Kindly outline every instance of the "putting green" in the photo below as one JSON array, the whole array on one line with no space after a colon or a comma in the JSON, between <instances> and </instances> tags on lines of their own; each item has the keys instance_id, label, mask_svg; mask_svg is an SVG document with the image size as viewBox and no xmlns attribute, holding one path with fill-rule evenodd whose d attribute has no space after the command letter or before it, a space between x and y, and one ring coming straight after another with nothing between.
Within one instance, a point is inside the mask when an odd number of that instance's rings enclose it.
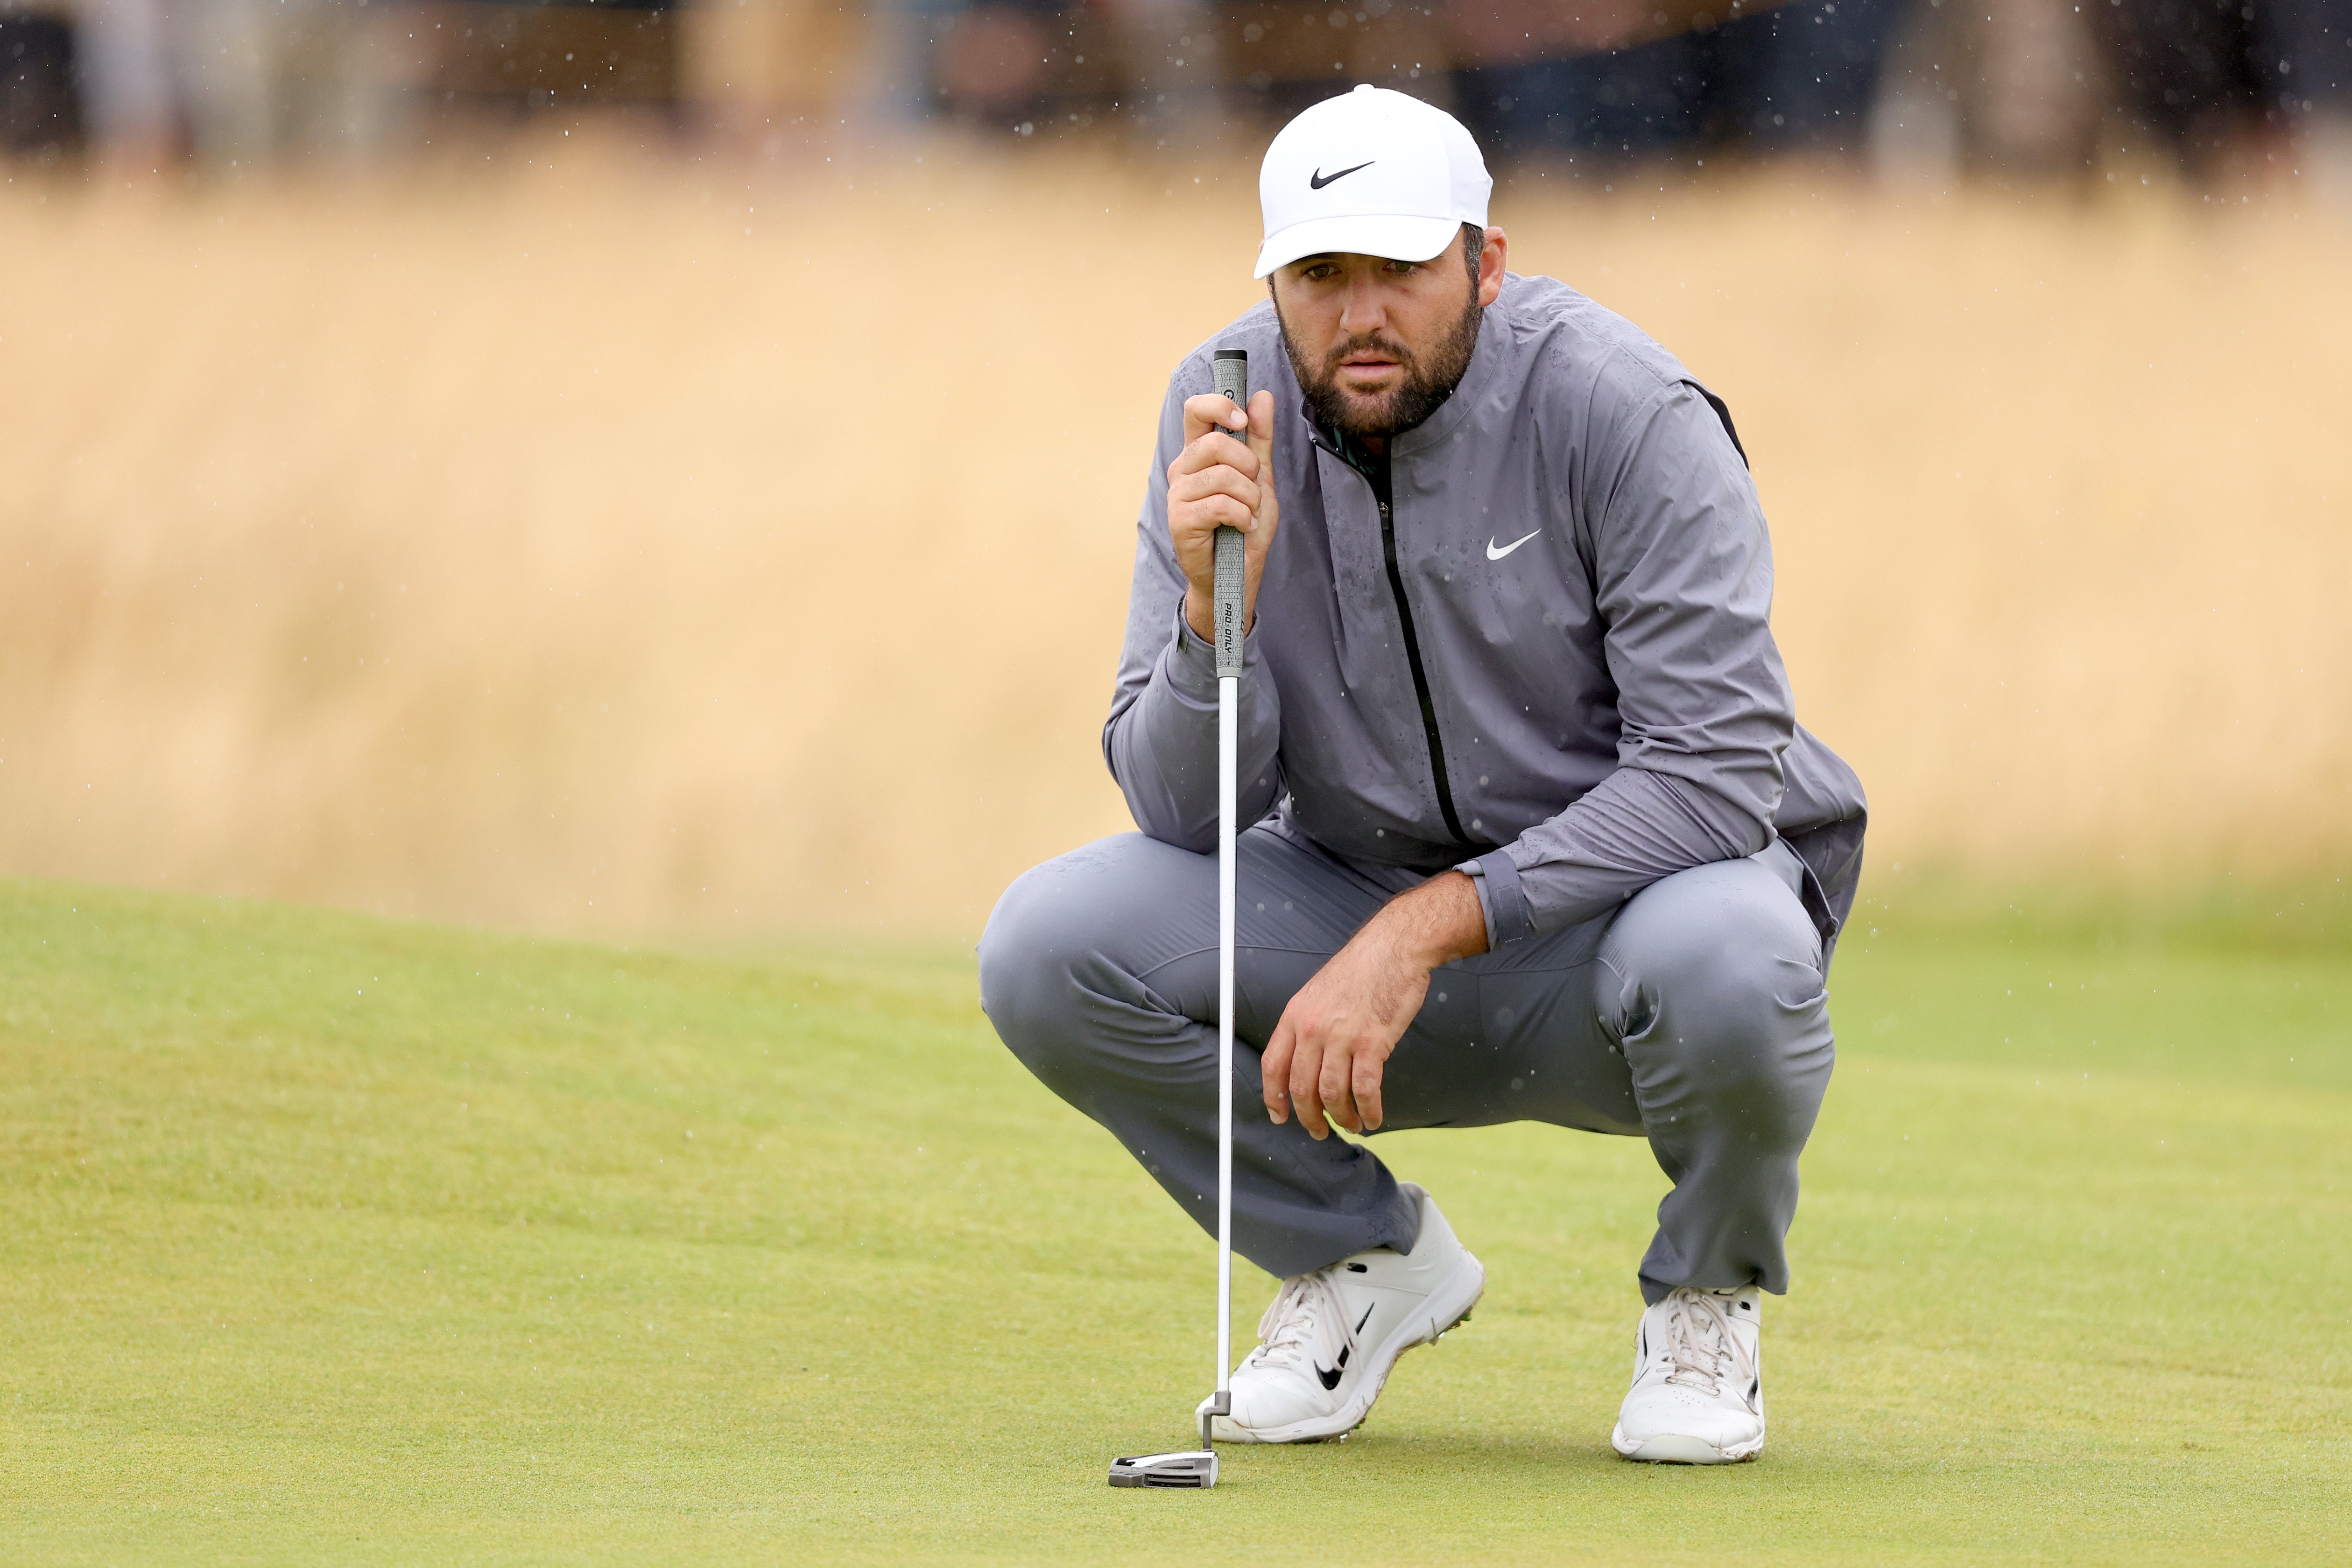
<instances>
[{"instance_id":1,"label":"putting green","mask_svg":"<svg viewBox=\"0 0 2352 1568\"><path fill-rule=\"evenodd\" d=\"M1279 1562L1297 1552L1345 1563L2317 1561L2352 1557L2352 950L2339 941L2133 940L1988 923L1858 923L1835 977L1843 1056L1807 1166L1793 1294L1767 1307L1772 1441L1759 1463L1721 1471L1627 1466L1604 1442L1629 1360L1633 1263L1664 1183L1640 1144L1528 1127L1383 1138L1383 1155L1437 1191L1492 1280L1474 1322L1404 1361L1369 1425L1343 1447L1231 1450L1216 1491L1143 1494L1102 1484L1110 1456L1181 1444L1209 1374L1210 1248L1102 1135L1023 1074L978 1015L965 956L690 957L409 926L304 909L0 883L0 1557L24 1563ZM1243 1268L1236 1312L1245 1329L1270 1287Z\"/></svg>"}]
</instances>

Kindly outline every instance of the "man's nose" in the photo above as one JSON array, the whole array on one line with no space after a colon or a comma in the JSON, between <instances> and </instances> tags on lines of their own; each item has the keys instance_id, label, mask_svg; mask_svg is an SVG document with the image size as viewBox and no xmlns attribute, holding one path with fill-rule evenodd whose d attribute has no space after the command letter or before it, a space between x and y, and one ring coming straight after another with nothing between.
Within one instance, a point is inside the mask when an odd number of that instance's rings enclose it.
<instances>
[{"instance_id":1,"label":"man's nose","mask_svg":"<svg viewBox=\"0 0 2352 1568\"><path fill-rule=\"evenodd\" d=\"M1385 325L1385 309L1380 290L1364 277L1350 279L1344 299L1340 323L1341 329L1351 335L1360 335L1379 331Z\"/></svg>"}]
</instances>

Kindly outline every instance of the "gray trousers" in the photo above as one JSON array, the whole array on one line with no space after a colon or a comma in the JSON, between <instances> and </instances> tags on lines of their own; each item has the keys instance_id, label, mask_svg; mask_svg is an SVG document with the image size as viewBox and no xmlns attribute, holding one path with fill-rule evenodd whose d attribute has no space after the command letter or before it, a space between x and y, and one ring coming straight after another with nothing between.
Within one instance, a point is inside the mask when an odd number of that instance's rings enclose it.
<instances>
[{"instance_id":1,"label":"gray trousers","mask_svg":"<svg viewBox=\"0 0 2352 1568\"><path fill-rule=\"evenodd\" d=\"M1533 1121L1647 1138L1673 1185L1639 1272L1646 1301L1677 1286L1788 1288L1783 1240L1798 1199L1798 1162L1832 1070L1822 939L1800 900L1801 862L1778 842L1757 856L1696 867L1659 881L1609 915L1444 967L1385 1069L1383 1130ZM1130 833L1099 841L1027 872L998 901L978 948L982 1006L1007 1046L1046 1085L1113 1134L1204 1229L1215 1226L1216 974L1215 860ZM1269 1121L1261 1103L1259 1052L1291 998L1391 894L1344 862L1263 825L1242 834L1238 844L1234 1235L1237 1251L1276 1276L1300 1274L1381 1244L1410 1251L1418 1221L1387 1167L1363 1145Z\"/></svg>"}]
</instances>

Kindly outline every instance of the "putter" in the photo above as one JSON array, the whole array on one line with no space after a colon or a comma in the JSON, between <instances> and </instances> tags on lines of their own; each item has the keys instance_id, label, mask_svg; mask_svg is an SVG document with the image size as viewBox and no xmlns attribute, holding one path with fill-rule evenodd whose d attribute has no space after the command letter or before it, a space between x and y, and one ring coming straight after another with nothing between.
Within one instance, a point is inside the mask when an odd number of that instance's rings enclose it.
<instances>
[{"instance_id":1,"label":"putter","mask_svg":"<svg viewBox=\"0 0 2352 1568\"><path fill-rule=\"evenodd\" d=\"M1215 531L1213 595L1214 665L1219 692L1218 791L1219 1040L1216 1355L1214 1393L1200 1417L1201 1449L1115 1459L1108 1471L1109 1485L1121 1487L1208 1488L1216 1485L1219 1466L1212 1440L1213 1417L1231 1413L1230 1367L1231 1186L1233 1113L1233 1030L1235 942L1235 859L1238 682L1243 669L1244 542L1240 530L1222 526ZM1246 413L1249 395L1245 350L1220 349L1213 356L1213 388Z\"/></svg>"}]
</instances>

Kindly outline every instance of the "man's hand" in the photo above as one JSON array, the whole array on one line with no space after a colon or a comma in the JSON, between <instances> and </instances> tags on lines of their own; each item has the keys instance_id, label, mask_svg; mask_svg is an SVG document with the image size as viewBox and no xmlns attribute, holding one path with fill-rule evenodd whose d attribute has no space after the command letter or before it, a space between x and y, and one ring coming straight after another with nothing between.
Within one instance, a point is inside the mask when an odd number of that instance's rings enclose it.
<instances>
[{"instance_id":1,"label":"man's hand","mask_svg":"<svg viewBox=\"0 0 2352 1568\"><path fill-rule=\"evenodd\" d=\"M1433 967L1486 951L1485 925L1476 891L1466 873L1448 871L1392 899L1290 999L1262 1056L1262 1090L1272 1121L1280 1124L1295 1107L1302 1124L1318 1140L1328 1137L1330 1123L1358 1134L1378 1129L1383 1120L1381 1093L1385 1061L1422 1006Z\"/></svg>"},{"instance_id":2,"label":"man's hand","mask_svg":"<svg viewBox=\"0 0 2352 1568\"><path fill-rule=\"evenodd\" d=\"M1246 420L1230 400L1219 393L1195 394L1184 402L1185 447L1169 467L1169 525L1175 558L1188 582L1184 615L1195 635L1213 643L1213 534L1218 526L1234 527L1244 534L1244 630L1254 624L1255 606L1264 559L1277 528L1279 511L1272 480L1274 400L1271 392L1260 391L1251 400Z\"/></svg>"}]
</instances>

